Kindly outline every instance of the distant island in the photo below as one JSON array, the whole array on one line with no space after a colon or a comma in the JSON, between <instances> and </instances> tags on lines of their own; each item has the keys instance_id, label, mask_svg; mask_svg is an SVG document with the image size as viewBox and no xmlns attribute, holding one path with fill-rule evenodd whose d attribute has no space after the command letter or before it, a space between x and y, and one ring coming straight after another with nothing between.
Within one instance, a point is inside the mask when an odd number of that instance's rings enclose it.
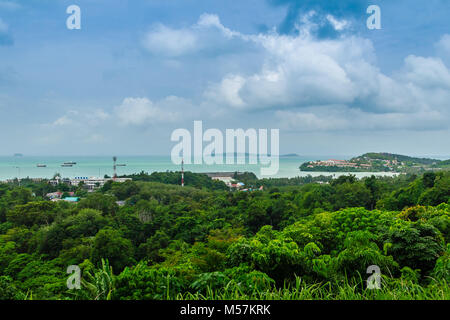
<instances>
[{"instance_id":1,"label":"distant island","mask_svg":"<svg viewBox=\"0 0 450 320\"><path fill-rule=\"evenodd\" d=\"M435 170L450 169L450 160L441 161L436 159L409 157L409 156L387 153L366 153L366 154L347 160L335 160L337 159L311 161L303 163L300 167L300 171L321 172L414 172L428 170Z\"/></svg>"}]
</instances>

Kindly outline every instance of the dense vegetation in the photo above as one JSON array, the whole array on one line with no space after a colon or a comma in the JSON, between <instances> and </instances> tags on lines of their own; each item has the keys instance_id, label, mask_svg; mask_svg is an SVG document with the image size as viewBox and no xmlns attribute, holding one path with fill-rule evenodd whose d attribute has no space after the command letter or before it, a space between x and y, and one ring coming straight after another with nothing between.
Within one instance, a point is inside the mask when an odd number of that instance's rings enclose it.
<instances>
[{"instance_id":1,"label":"dense vegetation","mask_svg":"<svg viewBox=\"0 0 450 320\"><path fill-rule=\"evenodd\" d=\"M353 176L343 176L337 179L325 178L330 183L317 183L300 179L258 180L250 174L238 177L246 183L265 186L264 191L244 192L229 192L223 184L206 180L204 175L186 174L187 187L179 187L179 174L167 172L149 175L142 173L133 177L136 181L106 184L102 190L88 194L81 187L72 189L83 199L77 204L47 201L44 194L55 189L44 182L22 181L22 185L0 184L0 299L449 299L450 265L450 172L426 173L422 176L404 175L394 178L369 177L359 181ZM82 271L82 290L68 290L66 269L71 265L78 265ZM378 290L366 289L367 269L371 265L380 266L383 286ZM118 206L117 200L126 201L124 206Z\"/></svg>"},{"instance_id":2,"label":"dense vegetation","mask_svg":"<svg viewBox=\"0 0 450 320\"><path fill-rule=\"evenodd\" d=\"M300 171L321 172L392 172L415 173L423 173L429 170L444 170L449 168L450 164L450 160L441 161L436 159L411 157L403 155L387 153L367 153L360 156L352 158L344 163L334 165L325 163L319 160L306 162L302 163L300 167Z\"/></svg>"},{"instance_id":3,"label":"dense vegetation","mask_svg":"<svg viewBox=\"0 0 450 320\"><path fill-rule=\"evenodd\" d=\"M440 160L427 158L420 158L407 156L403 155L387 153L367 153L357 158L366 158L376 160L396 160L400 162L405 162L411 164L421 164L430 165L432 164L441 162Z\"/></svg>"}]
</instances>

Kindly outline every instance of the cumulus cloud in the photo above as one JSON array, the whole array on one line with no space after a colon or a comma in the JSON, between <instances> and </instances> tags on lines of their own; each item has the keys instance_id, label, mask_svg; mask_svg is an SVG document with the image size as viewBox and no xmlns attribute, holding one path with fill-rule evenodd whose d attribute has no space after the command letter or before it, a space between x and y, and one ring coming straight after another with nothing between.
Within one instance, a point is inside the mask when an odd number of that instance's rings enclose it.
<instances>
[{"instance_id":1,"label":"cumulus cloud","mask_svg":"<svg viewBox=\"0 0 450 320\"><path fill-rule=\"evenodd\" d=\"M427 89L439 89L450 90L450 72L440 58L428 58L413 56L408 56L405 60L405 67L403 73L399 75L399 78L420 88Z\"/></svg>"},{"instance_id":2,"label":"cumulus cloud","mask_svg":"<svg viewBox=\"0 0 450 320\"><path fill-rule=\"evenodd\" d=\"M402 67L392 74L385 74L377 67L375 50L370 40L361 37L342 34L339 38L319 37L316 31L327 24L337 32L348 30L353 22L344 13L353 10L353 5L332 4L328 14L324 14L325 1L319 1L317 6L297 6L296 22L297 34L284 34L273 31L265 34L244 34L225 27L217 15L203 14L193 26L183 29L171 29L161 26L149 33L146 37L149 50L179 57L203 51L209 46L223 50L231 41L238 41L241 47L257 48L262 61L256 72L228 72L218 81L210 83L204 91L201 106L209 106L210 114L223 114L227 112L274 112L284 126L292 130L335 130L358 129L362 130L415 129L426 130L435 128L448 129L450 90L450 72L444 58L450 56L450 36L444 35L435 46L441 54L434 57L407 56ZM164 113L150 101L133 100L134 116L126 111L123 117L124 123L135 124L147 123L151 119L164 119ZM315 9L302 14L306 7ZM293 4L288 0L276 3Z\"/></svg>"},{"instance_id":3,"label":"cumulus cloud","mask_svg":"<svg viewBox=\"0 0 450 320\"><path fill-rule=\"evenodd\" d=\"M178 120L180 116L179 113L169 111L162 106L167 106L168 102L177 98L170 97L164 101L162 101L160 106L155 104L147 98L134 98L130 97L124 99L121 105L115 108L115 112L119 120L119 123L123 125L142 125L149 124L173 122Z\"/></svg>"},{"instance_id":4,"label":"cumulus cloud","mask_svg":"<svg viewBox=\"0 0 450 320\"><path fill-rule=\"evenodd\" d=\"M450 35L448 34L444 34L446 35L443 35L436 45L437 48L442 54L447 56L450 55Z\"/></svg>"},{"instance_id":5,"label":"cumulus cloud","mask_svg":"<svg viewBox=\"0 0 450 320\"><path fill-rule=\"evenodd\" d=\"M258 48L262 63L253 71L226 72L218 81L210 82L197 103L173 95L154 102L146 97L127 97L110 115L101 112L95 117L101 121L112 115L121 126L142 126L177 122L194 116L213 117L235 112L236 116L242 118L258 112L269 114L269 120L277 119L281 128L302 131L374 130L420 130L449 129L450 71L443 54L433 57L407 56L402 66L393 74L385 74L377 67L375 50L371 41L361 37L344 35L335 39L317 37L311 30L314 25L305 23L302 31L295 34L281 34L273 31L265 34L244 34L225 27L217 15L203 14L194 25L181 29L174 29L161 25L154 27L143 39L144 46L152 53L176 59L216 48L220 51L229 47L229 42L239 42L239 51L244 47ZM345 30L352 22L342 18L336 12L325 17L335 30ZM450 52L450 36L446 35L436 44L437 52ZM74 119L64 116L56 121L54 125L68 125ZM316 12L310 12L305 16L298 17L306 21L314 16Z\"/></svg>"},{"instance_id":6,"label":"cumulus cloud","mask_svg":"<svg viewBox=\"0 0 450 320\"><path fill-rule=\"evenodd\" d=\"M220 83L212 85L206 92L206 96L218 102L227 101L231 107L253 109L303 107L312 105L335 104L350 104L361 95L369 95L363 90L358 90L359 80L367 82L367 74L361 74L361 68L372 74L377 73L366 60L370 60L371 44L363 39L351 38L343 40L316 41L309 37L297 37L274 35L261 35L252 39L264 47L266 56L265 63L258 73L250 75L229 74ZM364 89L368 88L364 83Z\"/></svg>"},{"instance_id":7,"label":"cumulus cloud","mask_svg":"<svg viewBox=\"0 0 450 320\"><path fill-rule=\"evenodd\" d=\"M174 30L167 27L159 27L147 35L148 50L163 50L165 55L182 56L200 52L209 46L224 49L229 41L239 41L241 47L258 48L263 61L256 72L230 72L224 75L220 81L210 83L203 93L203 100L198 105L209 106L210 114L223 114L227 111L244 112L273 112L287 128L294 130L338 130L355 129L368 130L448 128L450 92L450 72L443 58L437 57L407 56L398 71L391 74L382 73L376 63L376 53L371 41L361 37L342 34L340 38L322 38L317 36L316 29L322 27L315 17L320 16L336 31L343 31L350 27L352 21L342 18L342 13L351 7L336 4L327 16L318 14L323 9L320 5L302 15L296 17L298 32L294 34L282 34L273 31L265 34L243 34L225 27L217 15L203 14L196 24L188 28ZM134 112L123 112L123 122L127 124L143 124L153 119L158 122L168 117L150 101L137 99L130 102L133 106L123 107L124 111L132 107ZM439 52L450 53L450 36L444 35L436 46Z\"/></svg>"},{"instance_id":8,"label":"cumulus cloud","mask_svg":"<svg viewBox=\"0 0 450 320\"><path fill-rule=\"evenodd\" d=\"M229 73L219 82L211 84L205 92L205 99L214 105L227 109L254 111L259 110L277 111L290 110L286 112L277 112L278 116L287 119L291 118L298 122L304 121L307 129L334 130L348 128L357 128L353 125L354 119L364 118L359 129L414 129L449 128L448 121L441 121L449 118L450 84L450 72L443 60L438 57L427 57L409 56L405 58L403 66L392 75L383 74L376 65L375 52L372 44L369 40L353 36L336 39L319 39L307 31L298 35L281 35L275 33L245 37L264 48L264 62L259 71L253 74ZM334 124L326 115L320 115L314 106L323 106L329 108L336 105L344 106L346 111L335 115ZM448 37L443 37L438 46L446 48ZM285 122L290 129L294 127L290 121ZM310 108L308 112L295 110Z\"/></svg>"},{"instance_id":9,"label":"cumulus cloud","mask_svg":"<svg viewBox=\"0 0 450 320\"><path fill-rule=\"evenodd\" d=\"M441 113L437 111L410 113L402 113L398 112L386 113L371 113L357 109L353 109L343 106L319 108L314 110L300 111L276 111L275 115L281 127L288 130L300 132L306 132L343 131L354 132L372 130L412 130L416 131L433 130L444 130L448 128L448 121Z\"/></svg>"},{"instance_id":10,"label":"cumulus cloud","mask_svg":"<svg viewBox=\"0 0 450 320\"><path fill-rule=\"evenodd\" d=\"M102 109L92 109L90 110L81 111L73 110L68 110L65 114L61 116L51 123L43 126L48 126L56 128L59 127L85 128L94 127L102 123L110 117L108 113Z\"/></svg>"},{"instance_id":11,"label":"cumulus cloud","mask_svg":"<svg viewBox=\"0 0 450 320\"><path fill-rule=\"evenodd\" d=\"M197 44L197 37L190 30L184 29L172 29L162 25L158 25L145 35L143 42L144 48L153 53L161 55L173 56L177 56L193 52L196 48Z\"/></svg>"},{"instance_id":12,"label":"cumulus cloud","mask_svg":"<svg viewBox=\"0 0 450 320\"><path fill-rule=\"evenodd\" d=\"M237 48L238 44L234 42L246 41L246 37L238 32L230 30L223 25L217 15L204 13L206 14L201 15L197 22L191 26L186 28L176 29L160 24L155 26L145 34L142 40L142 46L149 52L157 56L174 58L201 52L205 53L212 52L226 52L232 47Z\"/></svg>"},{"instance_id":13,"label":"cumulus cloud","mask_svg":"<svg viewBox=\"0 0 450 320\"><path fill-rule=\"evenodd\" d=\"M39 134L32 138L36 144L43 145L51 145L60 143L66 141L70 141L73 143L88 144L100 144L106 141L105 135L98 131L102 131L106 128L104 126L111 117L110 114L102 109L88 108L81 110L69 110L64 113L51 122L39 125Z\"/></svg>"}]
</instances>

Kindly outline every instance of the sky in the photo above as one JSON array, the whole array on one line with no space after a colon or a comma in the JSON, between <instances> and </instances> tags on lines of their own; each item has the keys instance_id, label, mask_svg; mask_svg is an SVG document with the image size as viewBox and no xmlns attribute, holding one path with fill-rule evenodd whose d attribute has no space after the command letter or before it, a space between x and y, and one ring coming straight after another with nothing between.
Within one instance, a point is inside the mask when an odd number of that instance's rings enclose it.
<instances>
[{"instance_id":1,"label":"sky","mask_svg":"<svg viewBox=\"0 0 450 320\"><path fill-rule=\"evenodd\" d=\"M343 0L339 1L317 0L69 0L0 0L0 155L19 153L31 155L169 155L174 143L169 139L176 128L193 129L193 120L202 120L204 129L280 129L280 153L297 153L301 155L357 155L367 152L388 152L420 156L450 156L450 2L446 0ZM369 30L366 25L368 4L377 4L381 10L381 30ZM67 7L74 4L81 8L81 30L70 30L66 27Z\"/></svg>"}]
</instances>

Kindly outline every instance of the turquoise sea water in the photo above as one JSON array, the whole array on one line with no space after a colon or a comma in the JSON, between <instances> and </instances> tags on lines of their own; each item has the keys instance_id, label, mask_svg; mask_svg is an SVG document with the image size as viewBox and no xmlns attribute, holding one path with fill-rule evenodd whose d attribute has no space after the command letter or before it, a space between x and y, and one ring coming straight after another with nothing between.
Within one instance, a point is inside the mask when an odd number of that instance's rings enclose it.
<instances>
[{"instance_id":1,"label":"turquoise sea water","mask_svg":"<svg viewBox=\"0 0 450 320\"><path fill-rule=\"evenodd\" d=\"M52 178L55 173L59 173L64 177L70 178L79 177L102 177L106 174L112 177L113 173L113 164L112 157L100 156L77 156L73 157L61 156L44 157L44 156L26 156L20 156L0 157L0 180L29 177L32 178ZM157 171L180 171L181 167L172 163L170 156L118 156L117 164L126 164L126 167L117 167L117 175L137 173L144 171L150 173ZM304 162L313 160L340 159L348 159L352 156L331 156L310 156L288 157L280 157L279 171L274 177L292 177L312 175L312 176L323 175L341 175L344 173L316 172L301 172L298 167ZM241 171L249 171L254 173L261 178L260 169L260 165L196 165L193 164L189 165L185 165L185 171L200 172L218 172ZM72 167L60 167L63 162L76 162L77 164ZM353 173L358 177L362 177L373 174L364 172L365 173ZM38 169L37 164L44 164L48 167ZM392 175L392 173L372 173L376 175Z\"/></svg>"},{"instance_id":2,"label":"turquoise sea water","mask_svg":"<svg viewBox=\"0 0 450 320\"><path fill-rule=\"evenodd\" d=\"M51 157L25 156L19 157L0 157L0 180L12 179L18 177L22 178L26 177L35 178L49 178L53 177L55 173L59 173L64 177L72 178L81 176L86 177L102 177L106 174L112 177L113 173L113 164L112 157L101 156L69 157L61 157L57 156ZM117 164L127 164L123 167L118 165L117 170L118 175L127 174L138 173L142 171L149 172L180 171L181 167L172 163L170 156L118 156ZM202 172L241 171L248 171L253 172L260 177L260 165L191 165L184 164L185 171ZM300 172L298 168L302 162L312 160L299 157L280 157L280 169L277 175L279 177L289 177L298 175ZM60 167L63 162L76 162L77 164L72 167ZM44 164L48 167L42 168L37 167L37 164Z\"/></svg>"},{"instance_id":3,"label":"turquoise sea water","mask_svg":"<svg viewBox=\"0 0 450 320\"><path fill-rule=\"evenodd\" d=\"M65 157L54 156L50 157L28 156L20 156L0 157L0 180L29 177L32 178L52 178L55 173L59 173L64 177L70 178L79 177L102 177L106 174L112 177L113 173L113 164L112 157L100 156L77 156ZM137 173L142 171L149 172L180 171L180 166L172 163L170 156L118 156L117 164L127 164L123 167L117 167L117 175ZM344 158L341 156L326 156L316 157L312 156L304 157L280 157L278 174L272 177L291 177L313 175L331 175L334 173L304 172L300 172L299 167L303 162L314 160L324 160L332 158ZM185 171L200 172L216 172L247 171L252 172L261 178L260 171L260 165L192 165L185 165ZM60 167L63 162L76 162L77 164L72 167ZM355 173L359 177L370 175L372 173ZM48 167L38 169L37 164L44 164ZM342 173L337 173L334 175L342 175ZM386 173L375 173L378 175Z\"/></svg>"}]
</instances>

